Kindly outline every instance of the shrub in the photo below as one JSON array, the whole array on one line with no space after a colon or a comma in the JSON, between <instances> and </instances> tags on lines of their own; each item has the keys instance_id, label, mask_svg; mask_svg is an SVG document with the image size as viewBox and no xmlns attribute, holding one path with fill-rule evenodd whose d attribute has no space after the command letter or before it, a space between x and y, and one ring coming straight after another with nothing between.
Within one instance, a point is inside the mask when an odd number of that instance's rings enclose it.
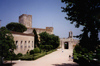
<instances>
[{"instance_id":1,"label":"shrub","mask_svg":"<svg viewBox=\"0 0 100 66\"><path fill-rule=\"evenodd\" d=\"M24 55L22 53L18 53L17 56L20 57Z\"/></svg>"},{"instance_id":2,"label":"shrub","mask_svg":"<svg viewBox=\"0 0 100 66\"><path fill-rule=\"evenodd\" d=\"M12 54L12 60L18 60L18 57L20 56L15 55L17 54Z\"/></svg>"},{"instance_id":3,"label":"shrub","mask_svg":"<svg viewBox=\"0 0 100 66\"><path fill-rule=\"evenodd\" d=\"M34 48L33 52L34 50L34 53L40 53L40 49L38 48Z\"/></svg>"},{"instance_id":4,"label":"shrub","mask_svg":"<svg viewBox=\"0 0 100 66\"><path fill-rule=\"evenodd\" d=\"M32 49L30 52L30 55L34 54L34 51Z\"/></svg>"},{"instance_id":5,"label":"shrub","mask_svg":"<svg viewBox=\"0 0 100 66\"><path fill-rule=\"evenodd\" d=\"M25 55L21 57L18 59L25 60L34 60L34 59L33 55Z\"/></svg>"},{"instance_id":6,"label":"shrub","mask_svg":"<svg viewBox=\"0 0 100 66\"><path fill-rule=\"evenodd\" d=\"M44 50L49 51L54 48L53 47L52 45L40 45L40 48Z\"/></svg>"}]
</instances>

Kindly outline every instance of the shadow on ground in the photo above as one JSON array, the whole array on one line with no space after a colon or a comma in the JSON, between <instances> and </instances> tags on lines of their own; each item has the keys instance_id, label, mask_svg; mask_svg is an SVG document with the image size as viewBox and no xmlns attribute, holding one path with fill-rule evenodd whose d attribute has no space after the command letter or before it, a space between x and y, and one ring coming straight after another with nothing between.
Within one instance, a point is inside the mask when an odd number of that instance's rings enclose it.
<instances>
[{"instance_id":1,"label":"shadow on ground","mask_svg":"<svg viewBox=\"0 0 100 66\"><path fill-rule=\"evenodd\" d=\"M17 63L5 63L7 64L0 65L1 66L12 66Z\"/></svg>"},{"instance_id":2,"label":"shadow on ground","mask_svg":"<svg viewBox=\"0 0 100 66\"><path fill-rule=\"evenodd\" d=\"M61 64L53 64L51 65L58 66L80 66L78 64L68 63L63 63Z\"/></svg>"}]
</instances>

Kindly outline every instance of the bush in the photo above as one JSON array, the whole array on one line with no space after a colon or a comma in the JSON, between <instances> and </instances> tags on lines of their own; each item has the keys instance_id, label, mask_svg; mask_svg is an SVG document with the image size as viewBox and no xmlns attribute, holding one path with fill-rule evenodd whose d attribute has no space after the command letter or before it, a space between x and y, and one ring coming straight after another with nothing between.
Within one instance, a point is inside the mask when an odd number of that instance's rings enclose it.
<instances>
[{"instance_id":1,"label":"bush","mask_svg":"<svg viewBox=\"0 0 100 66\"><path fill-rule=\"evenodd\" d=\"M44 50L49 51L54 48L53 47L52 45L40 45L40 48Z\"/></svg>"},{"instance_id":2,"label":"bush","mask_svg":"<svg viewBox=\"0 0 100 66\"><path fill-rule=\"evenodd\" d=\"M41 50L38 48L34 48L33 52L36 53L40 53Z\"/></svg>"},{"instance_id":3,"label":"bush","mask_svg":"<svg viewBox=\"0 0 100 66\"><path fill-rule=\"evenodd\" d=\"M22 53L18 53L17 56L20 57L24 55Z\"/></svg>"},{"instance_id":4,"label":"bush","mask_svg":"<svg viewBox=\"0 0 100 66\"><path fill-rule=\"evenodd\" d=\"M34 51L32 49L30 52L30 55L34 54Z\"/></svg>"},{"instance_id":5,"label":"bush","mask_svg":"<svg viewBox=\"0 0 100 66\"><path fill-rule=\"evenodd\" d=\"M33 55L25 55L21 57L18 59L25 60L34 60L34 59Z\"/></svg>"},{"instance_id":6,"label":"bush","mask_svg":"<svg viewBox=\"0 0 100 66\"><path fill-rule=\"evenodd\" d=\"M14 55L13 53L11 57L12 59L13 60L18 60L18 56L14 53Z\"/></svg>"},{"instance_id":7,"label":"bush","mask_svg":"<svg viewBox=\"0 0 100 66\"><path fill-rule=\"evenodd\" d=\"M55 49L53 50L52 50L48 52L35 53L31 55L27 54L20 57L19 58L19 59L24 60L34 60L44 56L53 52L57 50ZM33 52L33 50L29 51L32 52ZM36 49L36 48L35 47L35 49Z\"/></svg>"},{"instance_id":8,"label":"bush","mask_svg":"<svg viewBox=\"0 0 100 66\"><path fill-rule=\"evenodd\" d=\"M73 51L74 61L75 62L76 62L81 66L89 65L87 66L89 66L91 61L93 60L93 52L91 51L89 51L85 48L81 47L78 45L76 45ZM85 63L85 64L84 65L84 63Z\"/></svg>"}]
</instances>

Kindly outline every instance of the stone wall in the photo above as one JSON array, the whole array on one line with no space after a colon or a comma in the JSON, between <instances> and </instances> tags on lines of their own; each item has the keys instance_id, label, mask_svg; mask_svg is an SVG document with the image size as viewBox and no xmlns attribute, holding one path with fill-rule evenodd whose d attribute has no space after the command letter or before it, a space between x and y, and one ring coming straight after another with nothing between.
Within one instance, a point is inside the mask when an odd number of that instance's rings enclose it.
<instances>
[{"instance_id":1,"label":"stone wall","mask_svg":"<svg viewBox=\"0 0 100 66\"><path fill-rule=\"evenodd\" d=\"M64 46L65 48L64 43L67 42L68 42L68 49L74 49L75 45L79 43L79 40L73 39L73 34L71 30L69 33L69 37L67 38L61 38L60 41L60 47L63 49L65 49Z\"/></svg>"},{"instance_id":2,"label":"stone wall","mask_svg":"<svg viewBox=\"0 0 100 66\"><path fill-rule=\"evenodd\" d=\"M12 36L13 35L16 46L16 49L14 50L15 54L22 53L22 54L26 54L26 52L34 49L34 36L29 34L17 33L19 32L15 33L17 32L12 32Z\"/></svg>"}]
</instances>

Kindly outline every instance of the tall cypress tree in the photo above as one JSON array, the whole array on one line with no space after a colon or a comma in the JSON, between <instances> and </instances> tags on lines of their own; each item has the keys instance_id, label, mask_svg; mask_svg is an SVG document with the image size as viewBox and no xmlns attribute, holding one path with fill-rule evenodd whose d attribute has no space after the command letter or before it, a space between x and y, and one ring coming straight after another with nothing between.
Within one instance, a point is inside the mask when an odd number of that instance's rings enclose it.
<instances>
[{"instance_id":1,"label":"tall cypress tree","mask_svg":"<svg viewBox=\"0 0 100 66\"><path fill-rule=\"evenodd\" d=\"M35 36L34 41L34 48L38 47L39 45L39 43L37 42L39 42L37 33L35 29L34 28L33 32Z\"/></svg>"}]
</instances>

